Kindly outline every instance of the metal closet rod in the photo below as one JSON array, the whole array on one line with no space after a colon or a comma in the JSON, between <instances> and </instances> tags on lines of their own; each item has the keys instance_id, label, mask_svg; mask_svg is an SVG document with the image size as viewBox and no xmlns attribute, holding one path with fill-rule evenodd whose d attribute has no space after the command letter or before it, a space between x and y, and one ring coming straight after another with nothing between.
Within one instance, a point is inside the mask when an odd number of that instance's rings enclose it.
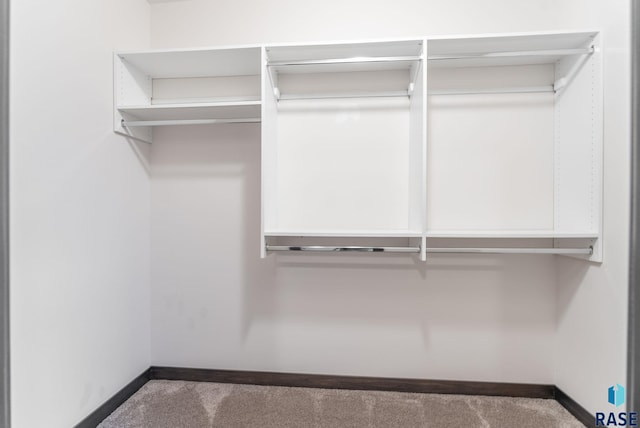
<instances>
[{"instance_id":1,"label":"metal closet rod","mask_svg":"<svg viewBox=\"0 0 640 428\"><path fill-rule=\"evenodd\" d=\"M481 89L444 90L429 90L427 95L456 95L479 94L498 94L521 93L554 93L556 91L553 85L546 85L542 86L520 87L493 88Z\"/></svg>"},{"instance_id":2,"label":"metal closet rod","mask_svg":"<svg viewBox=\"0 0 640 428\"><path fill-rule=\"evenodd\" d=\"M400 90L402 91L359 92L304 94L281 94L278 100L326 99L347 98L364 98L387 97L410 97L409 90ZM502 94L525 93L552 93L556 92L553 85L546 85L544 86L520 87L492 88L480 89L444 90L432 90L428 91L427 95L461 95L484 94Z\"/></svg>"},{"instance_id":3,"label":"metal closet rod","mask_svg":"<svg viewBox=\"0 0 640 428\"><path fill-rule=\"evenodd\" d=\"M261 122L261 118L242 118L238 119L207 119L163 120L146 120L128 121L123 119L121 122L122 127L157 126L182 125L192 125L213 124L236 123L257 123Z\"/></svg>"},{"instance_id":4,"label":"metal closet rod","mask_svg":"<svg viewBox=\"0 0 640 428\"><path fill-rule=\"evenodd\" d=\"M420 247L382 247L360 246L290 246L270 245L266 245L267 251L296 251L319 252L377 252L410 253L420 253Z\"/></svg>"},{"instance_id":5,"label":"metal closet rod","mask_svg":"<svg viewBox=\"0 0 640 428\"><path fill-rule=\"evenodd\" d=\"M593 255L593 247L583 248L490 248L492 247L482 248L465 247L457 248L428 248L426 248L426 253L464 253L475 254L479 253L488 254L554 254L577 255ZM383 247L361 246L295 246L273 245L266 245L266 251L309 252L377 252L400 253L420 253L421 249L419 246L415 247Z\"/></svg>"},{"instance_id":6,"label":"metal closet rod","mask_svg":"<svg viewBox=\"0 0 640 428\"><path fill-rule=\"evenodd\" d=\"M409 97L409 90L400 90L398 91L382 91L356 92L334 93L301 94L281 94L278 100L288 100L311 99L323 99L346 98L360 98L383 97Z\"/></svg>"},{"instance_id":7,"label":"metal closet rod","mask_svg":"<svg viewBox=\"0 0 640 428\"><path fill-rule=\"evenodd\" d=\"M267 65L271 67L290 66L319 65L336 64L368 63L395 62L403 62L418 61L422 59L420 56L394 56L392 57L360 57L342 58L320 59L289 61L269 61Z\"/></svg>"}]
</instances>

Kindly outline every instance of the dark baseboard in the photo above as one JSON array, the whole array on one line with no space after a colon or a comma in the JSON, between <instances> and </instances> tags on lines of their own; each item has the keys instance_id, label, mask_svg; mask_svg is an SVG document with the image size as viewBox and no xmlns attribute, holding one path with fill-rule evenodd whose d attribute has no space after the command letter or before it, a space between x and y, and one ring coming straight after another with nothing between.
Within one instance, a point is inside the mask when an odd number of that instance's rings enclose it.
<instances>
[{"instance_id":1,"label":"dark baseboard","mask_svg":"<svg viewBox=\"0 0 640 428\"><path fill-rule=\"evenodd\" d=\"M266 372L261 372L164 367L151 367L151 379L177 380L279 386L316 388L362 390L370 390L425 393L502 396L538 398L554 398L554 385L478 382L414 379L344 376Z\"/></svg>"},{"instance_id":2,"label":"dark baseboard","mask_svg":"<svg viewBox=\"0 0 640 428\"><path fill-rule=\"evenodd\" d=\"M555 391L555 400L559 403L577 419L587 427L591 427L595 426L595 416L588 411L569 396L556 386L554 387Z\"/></svg>"},{"instance_id":3,"label":"dark baseboard","mask_svg":"<svg viewBox=\"0 0 640 428\"><path fill-rule=\"evenodd\" d=\"M595 426L595 417L556 386L552 385L437 380L326 375L249 371L203 369L152 366L131 382L78 424L74 428L94 428L150 380L172 380L277 386L336 389L389 391L402 392L517 397L555 399L577 419L588 427Z\"/></svg>"},{"instance_id":4,"label":"dark baseboard","mask_svg":"<svg viewBox=\"0 0 640 428\"><path fill-rule=\"evenodd\" d=\"M150 369L147 369L141 374L114 395L74 427L77 428L94 428L127 400L145 384L151 379L150 374Z\"/></svg>"}]
</instances>

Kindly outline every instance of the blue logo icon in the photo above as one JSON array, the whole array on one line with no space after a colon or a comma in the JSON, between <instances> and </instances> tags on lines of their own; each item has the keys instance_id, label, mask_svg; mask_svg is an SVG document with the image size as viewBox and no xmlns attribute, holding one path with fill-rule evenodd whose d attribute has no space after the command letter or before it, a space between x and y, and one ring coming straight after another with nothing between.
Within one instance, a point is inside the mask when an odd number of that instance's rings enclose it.
<instances>
[{"instance_id":1,"label":"blue logo icon","mask_svg":"<svg viewBox=\"0 0 640 428\"><path fill-rule=\"evenodd\" d=\"M619 384L617 384L608 388L608 402L613 405L617 407L624 404L625 398L625 391L624 387Z\"/></svg>"},{"instance_id":2,"label":"blue logo icon","mask_svg":"<svg viewBox=\"0 0 640 428\"><path fill-rule=\"evenodd\" d=\"M595 417L595 426L598 427L621 426L638 427L638 412L596 412ZM625 403L625 388L619 384L615 384L608 388L608 402L612 405L619 407Z\"/></svg>"}]
</instances>

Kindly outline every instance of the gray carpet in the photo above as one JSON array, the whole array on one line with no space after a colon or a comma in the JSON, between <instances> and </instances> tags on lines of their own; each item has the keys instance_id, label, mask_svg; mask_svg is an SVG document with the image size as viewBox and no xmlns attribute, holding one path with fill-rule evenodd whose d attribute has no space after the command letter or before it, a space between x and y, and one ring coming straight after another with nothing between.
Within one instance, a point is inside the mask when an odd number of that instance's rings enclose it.
<instances>
[{"instance_id":1,"label":"gray carpet","mask_svg":"<svg viewBox=\"0 0 640 428\"><path fill-rule=\"evenodd\" d=\"M98 426L102 428L162 428L251 427L272 428L291 427L410 428L414 427L515 428L580 428L585 427L554 400L494 397L337 390L257 386L156 380L149 382Z\"/></svg>"}]
</instances>

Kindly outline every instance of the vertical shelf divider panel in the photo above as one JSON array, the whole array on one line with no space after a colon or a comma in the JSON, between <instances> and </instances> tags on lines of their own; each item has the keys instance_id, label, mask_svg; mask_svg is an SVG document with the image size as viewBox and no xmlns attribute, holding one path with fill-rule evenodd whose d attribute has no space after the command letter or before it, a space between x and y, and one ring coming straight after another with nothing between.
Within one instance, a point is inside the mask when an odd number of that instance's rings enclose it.
<instances>
[{"instance_id":1,"label":"vertical shelf divider panel","mask_svg":"<svg viewBox=\"0 0 640 428\"><path fill-rule=\"evenodd\" d=\"M584 48L592 46L596 49L591 55L571 56L560 59L556 65L555 126L554 209L554 229L563 232L577 232L592 231L596 236L590 261L602 262L602 184L603 144L602 54L600 50L600 36L596 35Z\"/></svg>"},{"instance_id":2,"label":"vertical shelf divider panel","mask_svg":"<svg viewBox=\"0 0 640 428\"><path fill-rule=\"evenodd\" d=\"M268 63L268 48L262 48L262 69L261 73L262 87L262 117L261 140L261 207L262 211L261 220L261 258L265 258L267 254L266 249L267 244L266 231L274 228L277 223L277 181L276 177L277 161L277 100L276 96L277 74L269 72Z\"/></svg>"},{"instance_id":3,"label":"vertical shelf divider panel","mask_svg":"<svg viewBox=\"0 0 640 428\"><path fill-rule=\"evenodd\" d=\"M151 143L152 139L152 127L146 127L125 128L122 124L124 120L136 119L135 118L120 111L117 107L120 105L150 105L152 97L152 81L150 77L135 67L126 63L124 59L119 55L115 53L114 58L114 131L119 134L147 143Z\"/></svg>"},{"instance_id":4,"label":"vertical shelf divider panel","mask_svg":"<svg viewBox=\"0 0 640 428\"><path fill-rule=\"evenodd\" d=\"M411 82L410 115L409 194L409 230L420 231L420 240L419 245L421 249L420 256L421 261L426 261L425 233L426 229L426 145L427 73L426 59L427 55L427 43L424 39L422 43L421 60L413 65L410 73L413 78Z\"/></svg>"}]
</instances>

